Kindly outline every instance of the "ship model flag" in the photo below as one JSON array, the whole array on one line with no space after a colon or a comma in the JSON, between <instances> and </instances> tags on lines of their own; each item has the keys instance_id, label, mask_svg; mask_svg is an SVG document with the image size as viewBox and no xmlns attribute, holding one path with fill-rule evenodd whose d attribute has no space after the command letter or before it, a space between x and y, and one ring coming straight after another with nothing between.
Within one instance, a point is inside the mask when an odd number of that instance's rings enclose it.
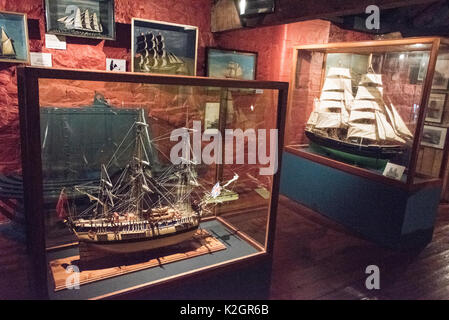
<instances>
[{"instance_id":1,"label":"ship model flag","mask_svg":"<svg viewBox=\"0 0 449 320\"><path fill-rule=\"evenodd\" d=\"M64 220L80 242L91 248L112 253L128 253L154 249L177 244L192 238L199 227L202 213L212 198L216 198L226 186L238 179L237 175L227 183L209 192L198 182L194 161L185 161L178 165L169 165L158 178L153 175L151 162L149 156L152 146L145 117L142 110L138 120L133 125L125 136L108 163L101 165L101 175L99 183L90 183L74 187L77 192L88 197L90 205L81 212L77 212L77 207L70 203L63 188L56 207L57 216ZM113 178L109 174L108 169L124 151L133 147L133 153L124 169ZM136 139L129 139L131 132L136 132ZM198 188L202 194L197 193Z\"/></svg>"},{"instance_id":2,"label":"ship model flag","mask_svg":"<svg viewBox=\"0 0 449 320\"><path fill-rule=\"evenodd\" d=\"M13 58L17 55L14 48L12 39L8 37L3 27L1 27L1 38L0 53L0 57Z\"/></svg>"},{"instance_id":3,"label":"ship model flag","mask_svg":"<svg viewBox=\"0 0 449 320\"><path fill-rule=\"evenodd\" d=\"M173 53L167 50L166 46L165 39L161 33L156 35L151 32L146 33L142 33L137 37L136 60L137 65L140 71L149 72L168 72L166 73L185 72L185 62Z\"/></svg>"},{"instance_id":4,"label":"ship model flag","mask_svg":"<svg viewBox=\"0 0 449 320\"><path fill-rule=\"evenodd\" d=\"M101 33L103 32L103 28L99 19L96 12L90 13L88 9L83 10L83 11L79 8L77 8L74 16L66 16L59 19L58 18L58 22L63 23L66 29L81 31L88 32Z\"/></svg>"},{"instance_id":5,"label":"ship model flag","mask_svg":"<svg viewBox=\"0 0 449 320\"><path fill-rule=\"evenodd\" d=\"M314 100L314 108L308 121L305 132L313 147L317 146L330 154L343 159L363 165L380 167L385 165L385 161L378 162L377 159L390 160L396 158L405 152L407 143L414 137L392 103L385 102L382 84L382 75L375 73L369 63L368 73L363 75L359 84L355 98L352 97L351 80L350 70L346 68L330 68L325 80L320 98Z\"/></svg>"}]
</instances>

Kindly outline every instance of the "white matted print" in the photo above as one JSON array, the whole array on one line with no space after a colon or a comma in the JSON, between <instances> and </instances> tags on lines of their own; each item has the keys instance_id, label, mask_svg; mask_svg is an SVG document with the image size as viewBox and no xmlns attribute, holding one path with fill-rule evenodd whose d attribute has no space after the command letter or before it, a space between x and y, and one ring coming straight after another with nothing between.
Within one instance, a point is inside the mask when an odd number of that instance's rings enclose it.
<instances>
[{"instance_id":1,"label":"white matted print","mask_svg":"<svg viewBox=\"0 0 449 320\"><path fill-rule=\"evenodd\" d=\"M445 144L447 131L447 128L437 127L426 125L425 125L423 129L423 132L421 142L422 145L436 148L441 149L443 149Z\"/></svg>"},{"instance_id":2,"label":"white matted print","mask_svg":"<svg viewBox=\"0 0 449 320\"><path fill-rule=\"evenodd\" d=\"M430 96L425 121L439 123L441 123L444 109L446 101L446 94L442 93L431 93Z\"/></svg>"},{"instance_id":3,"label":"white matted print","mask_svg":"<svg viewBox=\"0 0 449 320\"><path fill-rule=\"evenodd\" d=\"M122 72L126 72L126 60L122 59L115 59L107 58L106 61L106 70L109 71Z\"/></svg>"},{"instance_id":4,"label":"white matted print","mask_svg":"<svg viewBox=\"0 0 449 320\"><path fill-rule=\"evenodd\" d=\"M401 180L406 167L388 162L384 170L383 175L397 180Z\"/></svg>"}]
</instances>

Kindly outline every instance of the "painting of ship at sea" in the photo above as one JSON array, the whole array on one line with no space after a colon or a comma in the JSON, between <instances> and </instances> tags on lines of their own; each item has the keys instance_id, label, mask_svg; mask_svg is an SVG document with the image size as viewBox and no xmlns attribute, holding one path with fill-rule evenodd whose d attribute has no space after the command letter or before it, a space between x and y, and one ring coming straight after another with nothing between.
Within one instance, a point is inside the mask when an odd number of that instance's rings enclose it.
<instances>
[{"instance_id":1,"label":"painting of ship at sea","mask_svg":"<svg viewBox=\"0 0 449 320\"><path fill-rule=\"evenodd\" d=\"M72 30L85 31L97 33L103 33L103 28L99 18L96 12L90 13L88 9L83 10L78 7L76 7L74 16L72 15L61 17L57 21L64 24L66 29Z\"/></svg>"}]
</instances>

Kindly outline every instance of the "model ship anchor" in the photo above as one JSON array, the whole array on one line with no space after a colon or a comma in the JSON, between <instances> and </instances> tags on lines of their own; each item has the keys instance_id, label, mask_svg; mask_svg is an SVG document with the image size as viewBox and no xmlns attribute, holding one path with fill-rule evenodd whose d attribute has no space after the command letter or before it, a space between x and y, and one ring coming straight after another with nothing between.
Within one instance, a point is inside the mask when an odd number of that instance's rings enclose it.
<instances>
[{"instance_id":1,"label":"model ship anchor","mask_svg":"<svg viewBox=\"0 0 449 320\"><path fill-rule=\"evenodd\" d=\"M14 58L16 55L13 44L13 39L9 38L5 31L3 27L0 27L1 31L1 38L0 53L0 57Z\"/></svg>"},{"instance_id":2,"label":"model ship anchor","mask_svg":"<svg viewBox=\"0 0 449 320\"><path fill-rule=\"evenodd\" d=\"M90 13L88 9L82 11L80 8L76 7L74 15L65 16L59 19L58 18L58 22L63 23L67 29L82 31L86 32L103 33L103 28L98 17L96 12Z\"/></svg>"},{"instance_id":3,"label":"model ship anchor","mask_svg":"<svg viewBox=\"0 0 449 320\"><path fill-rule=\"evenodd\" d=\"M194 187L200 186L196 178L196 173L193 169L194 162L190 161L184 164L170 166L160 178L156 179L151 172L151 164L149 160L147 146L151 146L148 131L148 126L142 111L138 120L133 126L136 130L133 156L114 183L108 173L108 166L113 162L131 131L127 134L107 165L101 165L101 178L98 186L76 186L76 190L89 198L92 204L81 213L77 213L74 206L70 205L63 189L56 208L59 217L65 219L66 223L80 241L93 248L114 253L127 253L158 248L177 244L193 237L199 227L204 206L210 203L211 198L217 198L225 187L238 179L237 175L222 187L217 183L211 192L197 201L192 201L192 192Z\"/></svg>"},{"instance_id":4,"label":"model ship anchor","mask_svg":"<svg viewBox=\"0 0 449 320\"><path fill-rule=\"evenodd\" d=\"M151 32L146 34L142 33L137 38L137 47L136 52L138 55L137 63L141 71L151 72L152 71L176 72L184 71L185 66L185 62L174 54L166 49L165 39L161 33L156 35Z\"/></svg>"},{"instance_id":5,"label":"model ship anchor","mask_svg":"<svg viewBox=\"0 0 449 320\"><path fill-rule=\"evenodd\" d=\"M314 109L307 123L305 134L314 143L337 155L345 154L345 158L358 162L363 163L363 156L378 159L390 159L405 152L406 143L412 139L412 135L393 104L385 102L383 91L381 74L375 74L369 61L368 73L362 76L355 99L352 95L351 76L349 68L331 67L325 79L320 98L314 100Z\"/></svg>"}]
</instances>

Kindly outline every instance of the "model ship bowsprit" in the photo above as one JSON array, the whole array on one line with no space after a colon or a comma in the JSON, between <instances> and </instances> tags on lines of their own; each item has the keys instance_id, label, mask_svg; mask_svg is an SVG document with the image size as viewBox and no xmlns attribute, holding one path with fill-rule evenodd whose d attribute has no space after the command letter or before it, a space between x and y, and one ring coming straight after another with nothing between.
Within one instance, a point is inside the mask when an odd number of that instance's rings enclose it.
<instances>
[{"instance_id":1,"label":"model ship bowsprit","mask_svg":"<svg viewBox=\"0 0 449 320\"><path fill-rule=\"evenodd\" d=\"M217 194L210 193L198 201L193 200L192 191L199 186L195 172L192 167L193 163L175 165L168 167L160 177L155 178L152 173L148 154L151 147L148 130L148 126L142 111L140 118L129 131L107 165L101 165L101 178L98 186L85 185L74 187L77 191L87 196L92 204L78 215L75 206L70 204L63 189L57 204L56 209L59 218L63 219L81 243L93 248L113 253L127 253L153 249L177 244L193 237L199 227L203 206L209 203L210 198L216 198ZM121 149L130 147L123 145L133 128L136 132L133 156L115 181L108 175L108 166L115 161L117 155ZM228 183L222 187L218 187L221 191ZM235 176L231 183L239 177Z\"/></svg>"},{"instance_id":2,"label":"model ship bowsprit","mask_svg":"<svg viewBox=\"0 0 449 320\"><path fill-rule=\"evenodd\" d=\"M66 29L81 31L86 32L101 33L103 32L103 28L99 18L98 17L96 12L90 13L88 9L82 10L80 8L76 7L74 15L66 16L59 19L58 18L58 22L63 23Z\"/></svg>"},{"instance_id":3,"label":"model ship bowsprit","mask_svg":"<svg viewBox=\"0 0 449 320\"><path fill-rule=\"evenodd\" d=\"M3 27L1 27L1 38L0 53L0 57L14 58L16 55L12 41L12 39L8 37Z\"/></svg>"},{"instance_id":4,"label":"model ship bowsprit","mask_svg":"<svg viewBox=\"0 0 449 320\"><path fill-rule=\"evenodd\" d=\"M174 54L166 49L165 39L161 33L157 35L151 32L145 34L143 33L137 37L137 43L136 54L138 55L136 61L140 71L151 72L185 72L185 62Z\"/></svg>"},{"instance_id":5,"label":"model ship bowsprit","mask_svg":"<svg viewBox=\"0 0 449 320\"><path fill-rule=\"evenodd\" d=\"M375 73L371 70L361 78L355 99L352 94L350 70L346 68L330 68L324 83L320 99L314 99L314 109L307 123L305 134L314 143L328 152L335 155L357 163L369 165L372 159L392 159L405 152L406 143L413 137L393 104L384 102L381 75Z\"/></svg>"}]
</instances>

